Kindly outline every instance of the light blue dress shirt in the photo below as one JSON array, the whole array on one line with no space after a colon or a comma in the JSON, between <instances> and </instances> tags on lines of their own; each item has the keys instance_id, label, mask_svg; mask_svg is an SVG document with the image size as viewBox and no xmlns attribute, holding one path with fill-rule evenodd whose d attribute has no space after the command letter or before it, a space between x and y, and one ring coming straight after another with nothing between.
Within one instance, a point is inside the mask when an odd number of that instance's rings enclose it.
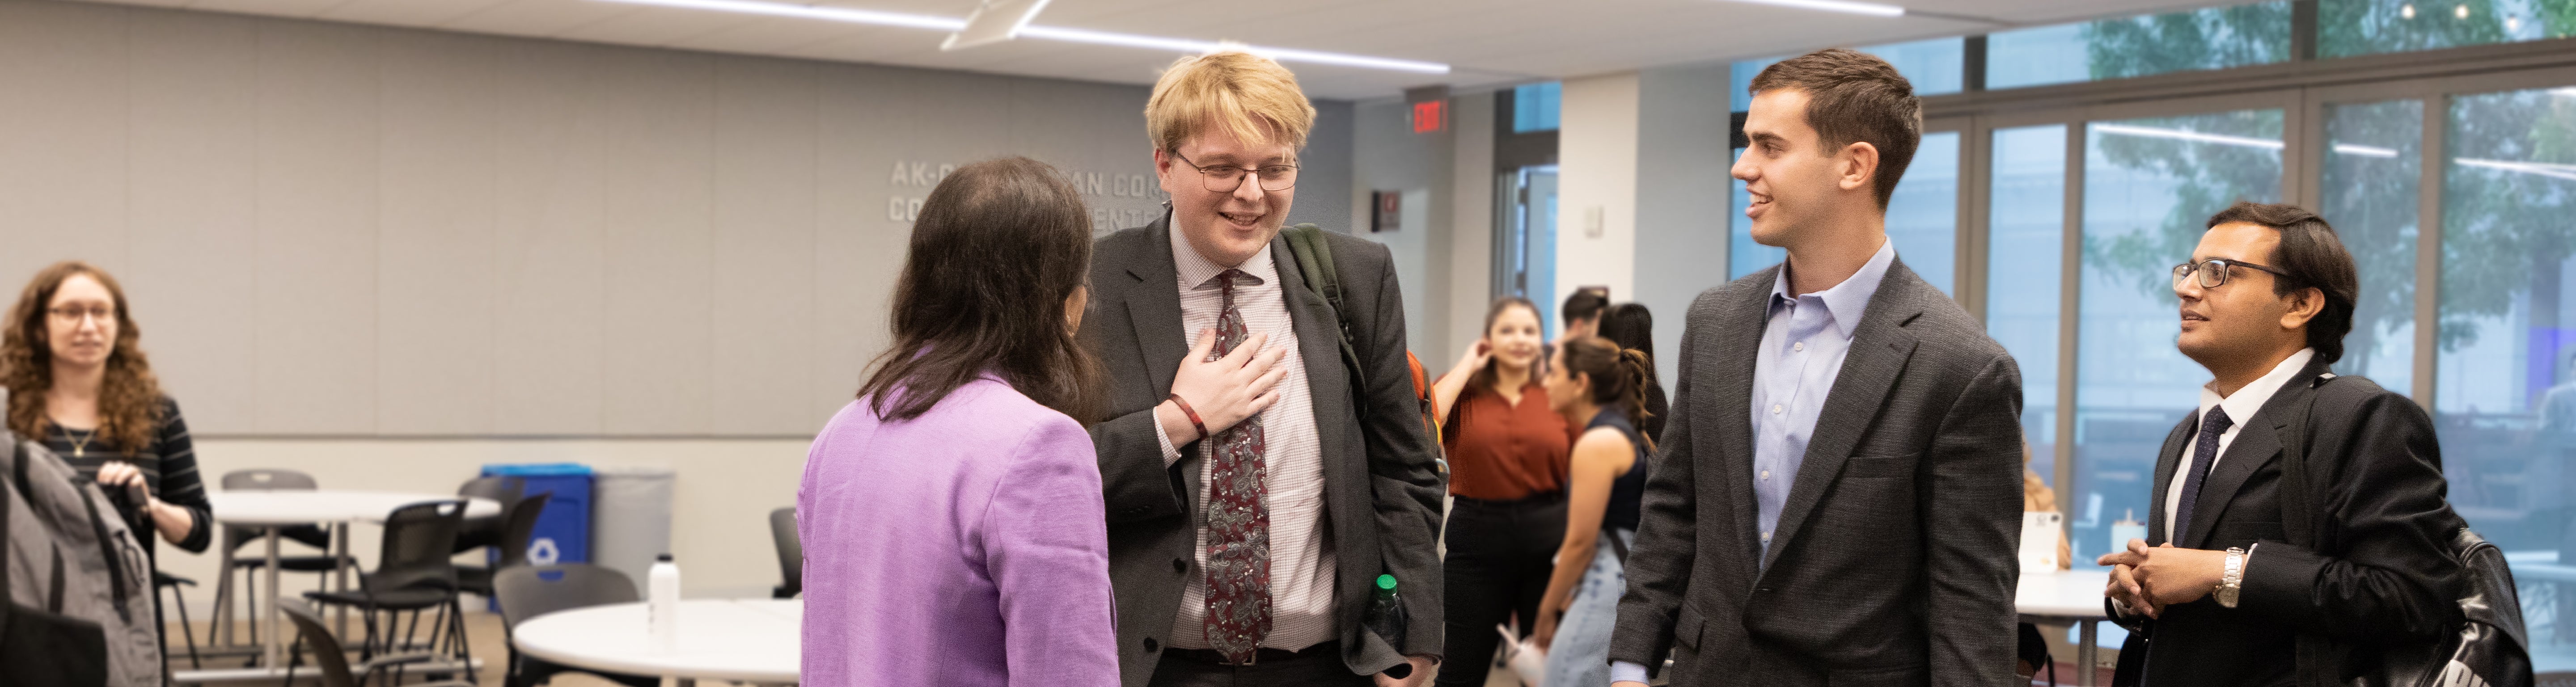
<instances>
[{"instance_id":1,"label":"light blue dress shirt","mask_svg":"<svg viewBox=\"0 0 2576 687\"><path fill-rule=\"evenodd\" d=\"M1752 552L1765 570L1768 562L1761 560L1780 519L1817 422L1870 301L1896 256L1891 243L1885 242L1854 275L1827 290L1791 296L1789 271L1786 263L1777 274L1768 307L1765 332L1757 354L1750 403L1750 425L1754 432L1754 483L1761 549ZM1645 682L1648 674L1642 665L1614 661L1611 680Z\"/></svg>"},{"instance_id":2,"label":"light blue dress shirt","mask_svg":"<svg viewBox=\"0 0 2576 687\"><path fill-rule=\"evenodd\" d=\"M1895 256L1891 243L1884 243L1856 274L1821 292L1790 296L1790 275L1785 263L1776 278L1767 313L1766 328L1756 360L1750 408L1754 442L1754 487L1758 511L1758 533L1763 550L1767 550L1818 420L1867 307Z\"/></svg>"}]
</instances>

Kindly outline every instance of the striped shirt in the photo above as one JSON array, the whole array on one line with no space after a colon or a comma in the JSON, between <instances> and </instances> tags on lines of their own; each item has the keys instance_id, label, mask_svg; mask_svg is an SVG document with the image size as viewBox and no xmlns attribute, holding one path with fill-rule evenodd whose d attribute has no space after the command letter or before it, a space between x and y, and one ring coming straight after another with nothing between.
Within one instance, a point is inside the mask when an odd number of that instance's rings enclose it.
<instances>
[{"instance_id":1,"label":"striped shirt","mask_svg":"<svg viewBox=\"0 0 2576 687\"><path fill-rule=\"evenodd\" d=\"M114 445L108 438L95 435L95 428L73 430L48 421L42 443L83 476L94 479L105 464L112 461L127 462L139 468L156 499L187 509L192 515L192 528L175 545L192 553L205 551L210 542L210 505L197 463L189 433L175 400L162 398L161 419L151 444L129 450ZM158 538L150 520L141 516L139 505L121 503L127 520L148 554L155 551Z\"/></svg>"},{"instance_id":2,"label":"striped shirt","mask_svg":"<svg viewBox=\"0 0 2576 687\"><path fill-rule=\"evenodd\" d=\"M1236 283L1235 303L1249 334L1269 334L1266 350L1286 349L1278 402L1260 415L1265 436L1263 501L1269 514L1271 627L1259 646L1297 651L1335 638L1333 592L1335 560L1326 528L1322 456L1310 385L1270 248L1266 247L1238 268L1252 277L1253 284ZM1199 332L1215 328L1222 308L1222 286L1215 278L1227 269L1202 257L1176 228L1170 235L1177 266L1184 339L1194 344ZM1196 567L1189 577L1170 638L1175 648L1212 649L1205 637L1207 536L1204 512L1213 469L1205 441L1200 443L1200 486L1193 502L1203 511L1192 515L1197 526ZM1166 465L1177 462L1182 454L1156 423Z\"/></svg>"}]
</instances>

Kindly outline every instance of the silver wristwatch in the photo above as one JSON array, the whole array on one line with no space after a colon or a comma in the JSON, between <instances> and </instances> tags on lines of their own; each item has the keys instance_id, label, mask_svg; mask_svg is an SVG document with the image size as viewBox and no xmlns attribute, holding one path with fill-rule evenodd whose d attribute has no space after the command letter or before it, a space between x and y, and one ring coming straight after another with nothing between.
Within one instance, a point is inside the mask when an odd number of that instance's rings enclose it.
<instances>
[{"instance_id":1,"label":"silver wristwatch","mask_svg":"<svg viewBox=\"0 0 2576 687\"><path fill-rule=\"evenodd\" d=\"M2237 607L2242 586L2246 552L2244 548L2227 548L2222 579L2212 594L2221 607L2232 608Z\"/></svg>"}]
</instances>

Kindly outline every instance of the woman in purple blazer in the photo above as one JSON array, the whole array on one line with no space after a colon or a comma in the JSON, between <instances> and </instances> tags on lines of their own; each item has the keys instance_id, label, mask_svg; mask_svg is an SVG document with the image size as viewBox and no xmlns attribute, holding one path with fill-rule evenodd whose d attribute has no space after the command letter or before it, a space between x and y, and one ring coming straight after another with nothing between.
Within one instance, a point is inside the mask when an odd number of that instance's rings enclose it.
<instances>
[{"instance_id":1,"label":"woman in purple blazer","mask_svg":"<svg viewBox=\"0 0 2576 687\"><path fill-rule=\"evenodd\" d=\"M1098 365L1074 338L1085 302L1091 248L1089 219L1076 190L1042 162L1015 157L972 164L950 174L929 194L914 225L891 316L894 340L852 402L835 416L812 443L798 496L798 529L805 548L802 684L812 687L899 685L1047 685L1116 687L1118 675L1103 498L1094 449L1081 422L1095 418Z\"/></svg>"}]
</instances>

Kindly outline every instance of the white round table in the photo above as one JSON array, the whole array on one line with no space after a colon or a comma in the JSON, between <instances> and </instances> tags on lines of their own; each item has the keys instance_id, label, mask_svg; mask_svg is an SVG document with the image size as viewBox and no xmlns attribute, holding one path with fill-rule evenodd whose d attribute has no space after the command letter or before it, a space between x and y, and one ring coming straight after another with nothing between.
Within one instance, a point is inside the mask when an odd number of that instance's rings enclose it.
<instances>
[{"instance_id":1,"label":"white round table","mask_svg":"<svg viewBox=\"0 0 2576 687\"><path fill-rule=\"evenodd\" d=\"M394 492L333 490L266 491L226 490L207 494L215 522L225 525L265 529L265 586L270 600L277 599L280 575L278 528L299 525L331 525L334 560L347 560L347 522L383 522L392 511L407 505L430 501L466 500L465 517L487 517L500 514L500 505L493 500L452 495ZM263 666L272 669L281 668L281 614L273 605L266 610L267 622L261 641ZM227 581L234 561L230 548L220 552ZM345 566L335 574L338 590L351 588ZM225 643L230 641L231 623L220 623Z\"/></svg>"},{"instance_id":2,"label":"white round table","mask_svg":"<svg viewBox=\"0 0 2576 687\"><path fill-rule=\"evenodd\" d=\"M575 668L637 675L790 685L800 680L802 600L794 599L691 599L681 601L678 613L679 627L676 649L667 653L655 651L651 646L645 602L604 605L556 612L523 621L512 630L513 645L528 655Z\"/></svg>"},{"instance_id":3,"label":"white round table","mask_svg":"<svg viewBox=\"0 0 2576 687\"><path fill-rule=\"evenodd\" d=\"M2108 572L2099 570L2066 570L2040 574L2022 573L2016 592L2016 611L2027 620L2072 623L2079 627L2076 684L2080 687L2093 687L2095 680L2094 664L2098 657L2098 622L2107 618L2104 607Z\"/></svg>"}]
</instances>

